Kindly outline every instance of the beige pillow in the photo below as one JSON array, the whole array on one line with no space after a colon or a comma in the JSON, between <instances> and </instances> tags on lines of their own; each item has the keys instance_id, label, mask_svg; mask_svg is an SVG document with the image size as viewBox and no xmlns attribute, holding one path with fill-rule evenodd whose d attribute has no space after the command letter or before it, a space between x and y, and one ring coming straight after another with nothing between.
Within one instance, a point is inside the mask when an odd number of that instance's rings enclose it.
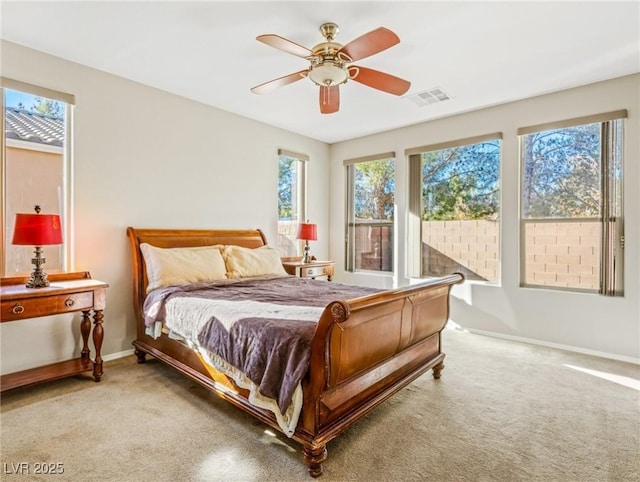
<instances>
[{"instance_id":1,"label":"beige pillow","mask_svg":"<svg viewBox=\"0 0 640 482\"><path fill-rule=\"evenodd\" d=\"M147 293L162 287L179 284L226 279L226 270L225 263L218 246L210 246L186 248L160 248L144 243L139 245L145 261L148 281Z\"/></svg>"},{"instance_id":2,"label":"beige pillow","mask_svg":"<svg viewBox=\"0 0 640 482\"><path fill-rule=\"evenodd\" d=\"M279 254L275 249L269 246L262 246L254 249L231 245L226 245L222 251L223 256L226 264L228 278L239 278L268 275L288 275L282 264Z\"/></svg>"}]
</instances>

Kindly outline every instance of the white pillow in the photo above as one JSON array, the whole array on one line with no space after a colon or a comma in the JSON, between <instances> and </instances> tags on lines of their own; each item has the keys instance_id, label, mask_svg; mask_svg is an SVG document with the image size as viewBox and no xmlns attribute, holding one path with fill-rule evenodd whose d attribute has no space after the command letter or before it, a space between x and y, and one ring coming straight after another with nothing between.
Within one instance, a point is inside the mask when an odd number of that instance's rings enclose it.
<instances>
[{"instance_id":1,"label":"white pillow","mask_svg":"<svg viewBox=\"0 0 640 482\"><path fill-rule=\"evenodd\" d=\"M226 279L226 270L225 263L218 246L212 246L181 248L159 248L143 242L140 246L145 262L148 282L147 293L162 287L179 284Z\"/></svg>"},{"instance_id":2,"label":"white pillow","mask_svg":"<svg viewBox=\"0 0 640 482\"><path fill-rule=\"evenodd\" d=\"M226 245L222 251L227 270L227 276L230 278L239 278L269 275L279 275L286 276L287 274L283 266L278 252L274 248L265 245L254 249L231 245Z\"/></svg>"}]
</instances>

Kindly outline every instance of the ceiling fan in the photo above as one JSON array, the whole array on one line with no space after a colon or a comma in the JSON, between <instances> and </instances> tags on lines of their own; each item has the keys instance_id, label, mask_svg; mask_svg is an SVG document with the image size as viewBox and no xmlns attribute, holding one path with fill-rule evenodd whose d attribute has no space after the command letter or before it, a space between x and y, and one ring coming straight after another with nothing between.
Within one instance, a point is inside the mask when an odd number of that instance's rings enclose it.
<instances>
[{"instance_id":1,"label":"ceiling fan","mask_svg":"<svg viewBox=\"0 0 640 482\"><path fill-rule=\"evenodd\" d=\"M378 28L359 37L344 45L333 41L339 30L338 25L334 23L324 23L319 28L326 40L309 49L275 34L267 34L256 37L257 40L273 47L306 59L310 62L310 66L306 69L263 83L251 89L254 94L264 94L307 77L320 87L319 94L320 111L323 115L339 111L340 97L339 85L351 80L385 92L400 96L407 92L411 84L405 80L377 70L350 64L385 50L399 43L400 39L394 32L383 27Z\"/></svg>"}]
</instances>

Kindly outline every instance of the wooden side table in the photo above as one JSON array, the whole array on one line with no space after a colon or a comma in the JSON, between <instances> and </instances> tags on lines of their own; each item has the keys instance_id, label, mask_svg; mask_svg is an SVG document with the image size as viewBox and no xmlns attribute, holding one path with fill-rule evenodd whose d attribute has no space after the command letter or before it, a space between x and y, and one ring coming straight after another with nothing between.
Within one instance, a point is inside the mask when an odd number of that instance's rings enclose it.
<instances>
[{"instance_id":1,"label":"wooden side table","mask_svg":"<svg viewBox=\"0 0 640 482\"><path fill-rule=\"evenodd\" d=\"M102 326L107 284L103 282L91 279L89 272L49 274L50 286L45 288L26 288L25 285L29 277L0 278L0 322L10 322L37 317L82 311L80 327L83 343L80 357L48 365L0 376L0 392L18 387L61 378L92 370L95 381L99 382L103 373L103 363L100 352L104 334ZM88 341L91 330L90 312L93 311L93 342L95 349L95 359L91 361Z\"/></svg>"},{"instance_id":2,"label":"wooden side table","mask_svg":"<svg viewBox=\"0 0 640 482\"><path fill-rule=\"evenodd\" d=\"M331 281L334 273L334 269L335 261L312 261L308 263L304 263L299 259L285 259L282 260L285 271L290 274L304 278L314 279L317 277L326 277L328 281Z\"/></svg>"}]
</instances>

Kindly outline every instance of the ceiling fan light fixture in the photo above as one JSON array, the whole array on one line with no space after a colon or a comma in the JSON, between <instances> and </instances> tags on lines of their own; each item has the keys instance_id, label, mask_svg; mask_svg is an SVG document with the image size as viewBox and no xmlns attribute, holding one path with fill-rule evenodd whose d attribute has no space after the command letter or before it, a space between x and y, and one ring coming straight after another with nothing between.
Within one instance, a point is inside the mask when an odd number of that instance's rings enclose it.
<instances>
[{"instance_id":1,"label":"ceiling fan light fixture","mask_svg":"<svg viewBox=\"0 0 640 482\"><path fill-rule=\"evenodd\" d=\"M349 76L347 70L342 66L337 65L331 62L326 62L318 65L312 66L309 69L308 77L316 84L320 86L334 86L346 82Z\"/></svg>"}]
</instances>

